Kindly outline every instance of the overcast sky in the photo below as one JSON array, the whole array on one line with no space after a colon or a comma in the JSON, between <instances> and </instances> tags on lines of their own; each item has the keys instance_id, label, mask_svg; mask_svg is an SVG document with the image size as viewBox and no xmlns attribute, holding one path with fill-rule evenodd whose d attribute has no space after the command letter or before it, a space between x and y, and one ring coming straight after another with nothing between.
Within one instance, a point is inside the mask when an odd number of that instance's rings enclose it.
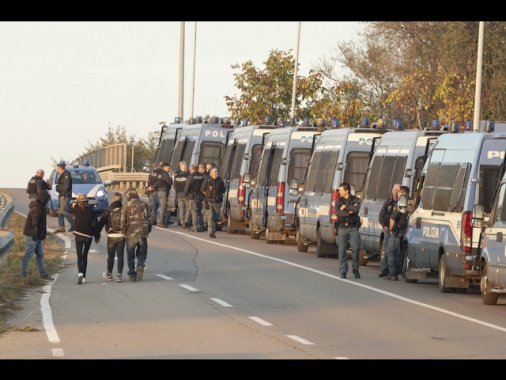
<instances>
[{"instance_id":1,"label":"overcast sky","mask_svg":"<svg viewBox=\"0 0 506 380\"><path fill-rule=\"evenodd\" d=\"M181 22L0 22L0 188L24 188L39 167L44 169L48 178L53 168L53 160L73 159L84 153L89 145L104 137L109 127L123 126L129 134L144 138L151 132L159 130L159 121L171 123L178 114L179 100ZM184 93L184 119L191 116L191 91L195 61L195 88L193 116L215 115L221 117L229 116L223 96L239 95L234 85L232 65L251 61L260 70L272 49L296 52L298 22L269 22L197 22L197 34L195 46L195 22L185 22ZM299 52L299 75L307 76L310 69L339 42L353 40L363 26L357 22L303 22L301 24Z\"/></svg>"}]
</instances>

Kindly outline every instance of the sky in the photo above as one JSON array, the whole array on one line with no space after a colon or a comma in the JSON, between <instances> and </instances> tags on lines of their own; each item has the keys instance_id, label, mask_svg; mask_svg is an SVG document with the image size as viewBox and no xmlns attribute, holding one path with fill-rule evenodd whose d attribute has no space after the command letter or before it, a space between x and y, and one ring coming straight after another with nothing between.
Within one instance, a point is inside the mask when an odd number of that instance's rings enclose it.
<instances>
[{"instance_id":1,"label":"sky","mask_svg":"<svg viewBox=\"0 0 506 380\"><path fill-rule=\"evenodd\" d=\"M109 128L124 127L128 136L147 138L149 133L160 130L160 122L172 123L178 115L179 106L181 21L153 22L124 22L120 21L74 22L15 22L1 21L0 29L0 188L25 188L30 178L41 168L48 179L55 161L74 159L85 153L88 147L106 135ZM229 22L184 22L185 34L183 96L183 118L209 115L223 117L229 116L224 97L241 95L235 87L232 65L252 61L255 67L262 70L271 50L296 52L299 22L295 21ZM363 25L359 22L301 21L298 64L298 74L305 77L322 57L330 55L338 42L355 40Z\"/></svg>"}]
</instances>

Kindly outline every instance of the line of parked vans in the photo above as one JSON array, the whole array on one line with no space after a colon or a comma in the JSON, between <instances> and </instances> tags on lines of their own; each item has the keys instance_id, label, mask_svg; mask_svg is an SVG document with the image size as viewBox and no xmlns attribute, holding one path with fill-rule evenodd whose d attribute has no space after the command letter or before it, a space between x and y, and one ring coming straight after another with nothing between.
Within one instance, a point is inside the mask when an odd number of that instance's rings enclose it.
<instances>
[{"instance_id":1,"label":"line of parked vans","mask_svg":"<svg viewBox=\"0 0 506 380\"><path fill-rule=\"evenodd\" d=\"M435 120L431 128L420 130L402 130L401 124L394 124L393 129L363 127L351 128L327 128L311 126L306 122L300 126L286 126L280 121L276 124L267 123L260 125L236 125L215 123L179 124L167 126L161 137L156 162L169 160L173 169L181 159L191 163L212 161L220 167L227 189L220 215L220 225L226 225L228 234L249 234L252 239L264 237L266 243L293 243L300 252L307 252L309 246L316 246L317 257L337 257L334 205L340 182L350 183L355 194L361 197L361 266L373 258L381 258L385 243L382 229L378 221L379 211L389 196L394 183L409 186L411 192L409 226L402 244L404 258L403 279L411 284L430 277L438 277L441 292L465 291L472 284L480 285L487 304L498 302L496 295L506 292L502 286L506 286L506 266L487 270L491 265L504 262L504 244L496 259L489 260L491 247L501 247L503 230L506 225L506 206L506 178L496 192L496 186L502 177L506 144L506 124L482 121L479 132L468 128L462 132L455 123L443 131ZM473 210L483 218L471 218Z\"/></svg>"}]
</instances>

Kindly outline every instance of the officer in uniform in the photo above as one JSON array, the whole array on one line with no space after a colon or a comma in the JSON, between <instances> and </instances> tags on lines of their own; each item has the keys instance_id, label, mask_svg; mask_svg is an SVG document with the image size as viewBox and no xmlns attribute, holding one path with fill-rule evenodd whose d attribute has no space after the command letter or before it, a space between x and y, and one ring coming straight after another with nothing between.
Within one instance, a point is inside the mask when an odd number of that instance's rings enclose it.
<instances>
[{"instance_id":1,"label":"officer in uniform","mask_svg":"<svg viewBox=\"0 0 506 380\"><path fill-rule=\"evenodd\" d=\"M222 178L218 176L218 170L217 166L210 169L210 176L206 179L204 179L201 190L205 195L205 199L209 205L208 224L209 236L212 238L216 238L215 232L219 217L221 205L223 201L223 195L226 191L226 187Z\"/></svg>"},{"instance_id":2,"label":"officer in uniform","mask_svg":"<svg viewBox=\"0 0 506 380\"><path fill-rule=\"evenodd\" d=\"M170 170L170 166L168 163L164 163L160 174L157 180L157 192L160 202L158 223L164 228L167 228L170 223L168 219L168 214L167 205L169 193L172 187L173 183L172 179L169 174Z\"/></svg>"},{"instance_id":3,"label":"officer in uniform","mask_svg":"<svg viewBox=\"0 0 506 380\"><path fill-rule=\"evenodd\" d=\"M201 191L200 191L202 184L204 180L204 176L197 170L198 166L195 164L190 165L190 173L187 178L184 191L184 195L189 198L190 213L192 220L192 232L203 232L204 228L201 210L202 208Z\"/></svg>"},{"instance_id":4,"label":"officer in uniform","mask_svg":"<svg viewBox=\"0 0 506 380\"><path fill-rule=\"evenodd\" d=\"M152 225L156 225L157 216L158 210L160 206L160 201L158 196L157 185L158 177L161 173L163 169L163 162L159 162L157 167L153 169L148 178L148 185L147 189L150 202L150 221Z\"/></svg>"}]
</instances>

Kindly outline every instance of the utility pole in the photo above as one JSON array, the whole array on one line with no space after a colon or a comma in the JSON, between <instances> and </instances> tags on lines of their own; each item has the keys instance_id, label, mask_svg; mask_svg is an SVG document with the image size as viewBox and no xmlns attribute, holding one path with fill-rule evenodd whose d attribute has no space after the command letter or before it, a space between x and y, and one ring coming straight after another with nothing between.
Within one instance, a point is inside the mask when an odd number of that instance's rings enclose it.
<instances>
[{"instance_id":1,"label":"utility pole","mask_svg":"<svg viewBox=\"0 0 506 380\"><path fill-rule=\"evenodd\" d=\"M478 42L477 63L476 81L475 96L474 112L473 125L473 130L478 132L479 128L480 119L481 97L482 68L483 45L484 23L482 20L479 24L479 38Z\"/></svg>"},{"instance_id":2,"label":"utility pole","mask_svg":"<svg viewBox=\"0 0 506 380\"><path fill-rule=\"evenodd\" d=\"M185 22L180 22L180 55L179 78L179 99L178 116L182 122L184 121L183 117L185 113L183 112L184 108L184 61L185 39Z\"/></svg>"},{"instance_id":3,"label":"utility pole","mask_svg":"<svg viewBox=\"0 0 506 380\"><path fill-rule=\"evenodd\" d=\"M299 20L298 25L298 32L296 48L295 57L294 75L293 82L292 97L291 114L291 118L292 120L295 116L295 112L296 92L297 77L298 67L298 59L299 53L300 35L301 23Z\"/></svg>"},{"instance_id":4,"label":"utility pole","mask_svg":"<svg viewBox=\"0 0 506 380\"><path fill-rule=\"evenodd\" d=\"M195 20L194 33L194 39L193 60L192 81L191 107L190 108L190 118L193 118L194 112L194 104L195 84L195 74L196 56L196 52L197 32L197 23Z\"/></svg>"}]
</instances>

